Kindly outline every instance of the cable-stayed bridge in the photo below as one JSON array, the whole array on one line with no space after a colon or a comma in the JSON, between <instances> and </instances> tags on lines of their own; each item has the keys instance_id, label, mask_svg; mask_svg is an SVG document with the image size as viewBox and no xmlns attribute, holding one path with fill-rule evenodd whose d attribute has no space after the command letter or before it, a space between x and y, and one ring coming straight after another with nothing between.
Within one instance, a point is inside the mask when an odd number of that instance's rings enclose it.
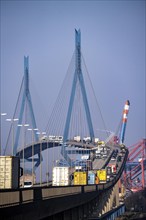
<instances>
[{"instance_id":1,"label":"cable-stayed bridge","mask_svg":"<svg viewBox=\"0 0 146 220\"><path fill-rule=\"evenodd\" d=\"M24 174L30 169L32 174L39 172L38 179L39 186L35 185L27 190L22 188L15 190L8 191L10 199L5 198L5 196L1 197L0 205L4 207L2 210L3 215L5 215L5 210L9 210L10 215L6 214L9 220L13 210L9 203L16 211L16 218L21 215L22 209L28 210L28 214L24 213L25 218L32 218L41 219L50 215L50 219L85 219L93 214L102 215L118 205L119 205L117 196L118 192L117 183L124 169L128 154L128 150L124 147L124 139L128 113L130 102L126 102L121 123L120 136L115 138L107 129L93 89L85 63L81 51L81 34L80 30L75 30L75 50L64 81L55 104L51 115L46 126L45 132L40 132L37 126L29 86L29 58L24 56L24 74L15 110L13 119L18 118L18 122L14 132L14 123L12 123L4 154L7 155L19 156ZM76 167L81 167L82 171L88 175L89 171L93 171L94 177L96 177L97 170L103 170L112 164L116 169L109 179L99 182L93 182L89 184L87 176L85 184L79 183L74 186L74 181L70 179L70 184L61 186L51 186L52 180L52 168L56 166L65 167L70 167L72 171L70 177L76 172ZM102 154L97 155L98 148L102 148ZM96 212L94 214L92 209L89 204L96 208ZM43 189L43 178L46 183ZM34 210L40 206L42 210ZM9 142L13 139L12 146ZM99 206L99 198L102 202ZM86 209L90 212L87 214L85 210ZM76 213L76 218L73 213Z\"/></svg>"},{"instance_id":2,"label":"cable-stayed bridge","mask_svg":"<svg viewBox=\"0 0 146 220\"><path fill-rule=\"evenodd\" d=\"M12 135L14 129L12 124L6 146L5 151L5 155L12 153L12 155L19 154L19 151L24 151L24 156L27 155L27 150L26 146L29 142L31 147L33 141L39 142L39 136L42 140L42 136L62 136L64 144L67 140L75 138L73 136L80 136L82 141L84 137L90 137L92 141L97 137L101 136L102 140L107 138L109 136L109 132L107 131L99 105L95 96L94 92L85 63L83 57L81 53L81 35L80 31L75 30L75 51L72 58L64 81L54 106L54 108L46 126L44 135L40 134L38 130L34 114L29 85L29 57L24 57L24 75L13 118L18 118L18 123L15 129L16 134L13 141L13 152L12 152L11 139ZM61 151L65 160L69 163L71 162L65 150L67 148L62 144ZM38 162L35 167L39 166L40 156L40 150L38 150ZM28 130L32 131L32 135L30 139L30 136ZM103 130L106 132L99 132ZM28 149L32 148L28 146Z\"/></svg>"}]
</instances>

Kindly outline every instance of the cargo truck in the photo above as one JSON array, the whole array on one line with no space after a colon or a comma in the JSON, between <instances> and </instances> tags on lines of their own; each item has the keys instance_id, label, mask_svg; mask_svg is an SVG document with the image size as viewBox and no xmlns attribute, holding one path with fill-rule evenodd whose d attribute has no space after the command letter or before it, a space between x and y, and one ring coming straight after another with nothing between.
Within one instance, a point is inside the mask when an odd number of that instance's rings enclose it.
<instances>
[{"instance_id":1,"label":"cargo truck","mask_svg":"<svg viewBox=\"0 0 146 220\"><path fill-rule=\"evenodd\" d=\"M95 184L95 173L92 171L88 171L88 184L90 185L91 184Z\"/></svg>"},{"instance_id":2,"label":"cargo truck","mask_svg":"<svg viewBox=\"0 0 146 220\"><path fill-rule=\"evenodd\" d=\"M65 186L70 185L70 175L71 171L69 167L53 167L52 180L52 185L55 186Z\"/></svg>"},{"instance_id":3,"label":"cargo truck","mask_svg":"<svg viewBox=\"0 0 146 220\"><path fill-rule=\"evenodd\" d=\"M117 171L117 165L115 164L108 164L108 167L111 167L111 171L113 175L114 174L115 175Z\"/></svg>"},{"instance_id":4,"label":"cargo truck","mask_svg":"<svg viewBox=\"0 0 146 220\"><path fill-rule=\"evenodd\" d=\"M107 176L106 169L100 169L102 170L97 170L97 175L99 179L99 182L102 183L106 183L107 179Z\"/></svg>"},{"instance_id":5,"label":"cargo truck","mask_svg":"<svg viewBox=\"0 0 146 220\"><path fill-rule=\"evenodd\" d=\"M83 140L83 142L87 143L85 142L91 142L91 137L84 137Z\"/></svg>"},{"instance_id":6,"label":"cargo truck","mask_svg":"<svg viewBox=\"0 0 146 220\"><path fill-rule=\"evenodd\" d=\"M28 188L33 186L36 182L36 175L35 174L25 173L24 174L24 175L20 177L20 187Z\"/></svg>"},{"instance_id":7,"label":"cargo truck","mask_svg":"<svg viewBox=\"0 0 146 220\"><path fill-rule=\"evenodd\" d=\"M87 184L87 180L88 176L87 177L87 172L83 172L85 171L81 172L80 171L78 172L74 172L74 185L86 185Z\"/></svg>"},{"instance_id":8,"label":"cargo truck","mask_svg":"<svg viewBox=\"0 0 146 220\"><path fill-rule=\"evenodd\" d=\"M96 159L100 159L101 157L101 151L100 150L96 150L95 153L95 157Z\"/></svg>"},{"instance_id":9,"label":"cargo truck","mask_svg":"<svg viewBox=\"0 0 146 220\"><path fill-rule=\"evenodd\" d=\"M19 181L21 173L20 170L20 161L19 157L9 156L0 156L0 189L14 189L19 188Z\"/></svg>"},{"instance_id":10,"label":"cargo truck","mask_svg":"<svg viewBox=\"0 0 146 220\"><path fill-rule=\"evenodd\" d=\"M79 136L75 136L74 139L74 141L79 142L81 141L81 137Z\"/></svg>"}]
</instances>

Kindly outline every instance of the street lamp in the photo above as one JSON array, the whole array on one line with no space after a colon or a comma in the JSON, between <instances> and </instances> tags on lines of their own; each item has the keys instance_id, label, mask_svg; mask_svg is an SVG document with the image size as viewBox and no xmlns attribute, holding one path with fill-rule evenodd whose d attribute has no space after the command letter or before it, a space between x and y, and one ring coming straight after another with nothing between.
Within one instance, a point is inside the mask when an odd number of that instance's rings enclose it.
<instances>
[{"instance_id":1,"label":"street lamp","mask_svg":"<svg viewBox=\"0 0 146 220\"><path fill-rule=\"evenodd\" d=\"M26 130L31 131L31 137L32 141L31 139L32 143L32 176L33 180L32 185L34 184L34 132L32 131L36 131L39 129L37 128L33 128L35 129L29 128Z\"/></svg>"},{"instance_id":2,"label":"street lamp","mask_svg":"<svg viewBox=\"0 0 146 220\"><path fill-rule=\"evenodd\" d=\"M2 136L1 123L1 117L0 118L0 155L2 155ZM5 116L8 114L6 113L1 113L1 116Z\"/></svg>"},{"instance_id":3,"label":"street lamp","mask_svg":"<svg viewBox=\"0 0 146 220\"><path fill-rule=\"evenodd\" d=\"M46 135L46 132L37 132L36 134L40 135L39 134L41 135L40 142L40 187L42 184L42 163L41 158L42 146L42 142L44 135ZM45 137L46 137L47 136L45 136Z\"/></svg>"},{"instance_id":4,"label":"street lamp","mask_svg":"<svg viewBox=\"0 0 146 220\"><path fill-rule=\"evenodd\" d=\"M14 156L14 122L18 121L20 119L16 118L11 118L13 119L7 118L6 121L11 122L12 130L12 156Z\"/></svg>"},{"instance_id":5,"label":"street lamp","mask_svg":"<svg viewBox=\"0 0 146 220\"><path fill-rule=\"evenodd\" d=\"M25 167L25 159L24 155L25 141L25 129L24 131L25 127L28 127L30 125L28 124L18 124L17 126L24 128L23 129L23 183L24 185L24 181Z\"/></svg>"},{"instance_id":6,"label":"street lamp","mask_svg":"<svg viewBox=\"0 0 146 220\"><path fill-rule=\"evenodd\" d=\"M7 115L7 113L1 113L1 116L3 116Z\"/></svg>"},{"instance_id":7,"label":"street lamp","mask_svg":"<svg viewBox=\"0 0 146 220\"><path fill-rule=\"evenodd\" d=\"M46 176L47 180L47 185L48 187L49 177L49 171L48 158L48 143L49 145L48 140L47 138L47 172Z\"/></svg>"}]
</instances>

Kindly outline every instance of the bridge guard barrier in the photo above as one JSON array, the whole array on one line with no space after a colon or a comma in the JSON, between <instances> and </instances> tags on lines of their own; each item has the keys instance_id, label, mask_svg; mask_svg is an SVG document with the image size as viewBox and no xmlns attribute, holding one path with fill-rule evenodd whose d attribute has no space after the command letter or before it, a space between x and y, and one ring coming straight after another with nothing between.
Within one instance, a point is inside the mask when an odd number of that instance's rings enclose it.
<instances>
[{"instance_id":1,"label":"bridge guard barrier","mask_svg":"<svg viewBox=\"0 0 146 220\"><path fill-rule=\"evenodd\" d=\"M9 203L9 206L14 205L18 205L20 201L20 195L19 191L15 191L11 192L7 191L8 192L4 191L1 191L0 194L0 206L7 206Z\"/></svg>"}]
</instances>

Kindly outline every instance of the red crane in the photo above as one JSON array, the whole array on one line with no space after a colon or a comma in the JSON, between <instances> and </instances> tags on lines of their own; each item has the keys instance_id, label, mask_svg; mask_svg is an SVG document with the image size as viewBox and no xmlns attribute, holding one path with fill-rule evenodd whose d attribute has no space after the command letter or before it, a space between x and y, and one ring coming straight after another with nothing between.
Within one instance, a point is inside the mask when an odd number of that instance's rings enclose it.
<instances>
[{"instance_id":1,"label":"red crane","mask_svg":"<svg viewBox=\"0 0 146 220\"><path fill-rule=\"evenodd\" d=\"M133 192L141 190L145 187L145 177L146 161L146 139L142 139L136 144L128 148L129 149L129 153L126 165L125 170L123 174L122 180L125 187Z\"/></svg>"}]
</instances>

